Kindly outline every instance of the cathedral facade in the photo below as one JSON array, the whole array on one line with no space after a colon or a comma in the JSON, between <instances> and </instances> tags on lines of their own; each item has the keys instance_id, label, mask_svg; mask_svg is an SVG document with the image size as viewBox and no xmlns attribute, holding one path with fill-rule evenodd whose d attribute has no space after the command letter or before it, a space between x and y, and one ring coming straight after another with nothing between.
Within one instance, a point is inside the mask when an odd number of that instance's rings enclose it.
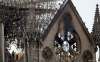
<instances>
[{"instance_id":1,"label":"cathedral facade","mask_svg":"<svg viewBox=\"0 0 100 62\"><path fill-rule=\"evenodd\" d=\"M48 28L46 32L45 32L46 34L43 40L43 48L42 46L43 51L44 51L46 47L51 48L52 53L53 51L52 55L54 56L52 56L53 58L49 61L54 62L52 61L56 62L60 62L58 61L64 62L68 62L66 61L71 62L96 62L95 48L95 44L86 27L74 6L71 1L68 1L63 8L61 8L55 16L51 23L51 24ZM64 49L63 42L68 46L65 46L69 49ZM46 58L44 56L43 59L41 58L40 60L43 60L45 62ZM42 52L42 53L50 55L49 54L49 53ZM52 47L56 42L57 46L56 44L54 47ZM60 60L59 58L60 55Z\"/></svg>"},{"instance_id":2,"label":"cathedral facade","mask_svg":"<svg viewBox=\"0 0 100 62\"><path fill-rule=\"evenodd\" d=\"M67 0L69 1L64 1L63 5L61 5L60 9L57 11L50 23L44 31L45 32L41 35L37 37L31 37L34 36L30 34L30 32L34 33L34 35L41 34L37 32L31 32L36 28L32 27L28 27L31 26L27 23L30 23L30 19L28 19L26 18L32 14L26 11L28 10L30 9L25 8L19 8L19 9L11 8L9 9L11 14L10 15L5 13L1 13L1 14L5 14L5 18L1 17L0 22L0 56L0 62L7 62L4 60L6 60L5 56L6 56L4 52L5 52L5 41L8 37L8 35L9 35L10 39L12 37L14 37L14 39L18 38L19 42L20 40L24 42L22 42L20 47L18 48L22 47L24 51L24 53L23 58L19 60L15 60L15 62L96 62L96 43L94 42L94 38L93 39L91 35L88 31L83 21L80 16L75 7L71 1L72 0ZM12 28L15 27L18 28L18 31L15 29L11 29L12 31L7 27L9 26L8 22L6 21L12 22L12 20L15 21L17 20L22 20L15 23L11 23L10 25L14 25L13 26ZM99 17L97 17L99 13L98 12L98 7L96 11L96 13L98 13L95 18L95 20L99 20ZM26 29L27 31L27 33L23 27L24 25L24 28L29 28L34 29L29 31ZM2 21L6 19L6 14L8 17L9 18L10 16L10 19L7 19L5 22ZM95 30L96 29L93 29L93 36L96 37L94 36ZM14 14L16 12L16 16L19 18L13 17L15 16ZM8 34L8 33L14 33L15 34L13 35ZM18 24L18 27L16 27L16 25L14 24ZM23 16L27 16L25 17L23 19ZM16 31L17 31L17 34L15 33ZM7 9L6 6L5 9ZM20 9L21 12L19 12ZM25 11L21 11L24 10L26 10ZM34 19L33 17L32 21ZM26 14L29 13L28 15ZM21 14L23 15L18 15ZM1 8L0 10L2 10ZM14 11L12 10L14 9ZM17 9L18 11L16 11ZM9 20L11 19L11 21ZM13 40L12 38L11 40ZM18 45L20 45L19 43ZM25 20L27 21L24 21ZM26 24L23 24L24 23ZM21 30L23 31L20 31Z\"/></svg>"}]
</instances>

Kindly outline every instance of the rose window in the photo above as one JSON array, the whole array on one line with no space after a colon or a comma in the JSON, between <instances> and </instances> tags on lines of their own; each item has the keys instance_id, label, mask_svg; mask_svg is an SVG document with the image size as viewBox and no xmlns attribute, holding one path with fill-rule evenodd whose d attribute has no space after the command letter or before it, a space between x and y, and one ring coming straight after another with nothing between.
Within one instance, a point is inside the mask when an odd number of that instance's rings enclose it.
<instances>
[{"instance_id":1,"label":"rose window","mask_svg":"<svg viewBox=\"0 0 100 62\"><path fill-rule=\"evenodd\" d=\"M72 32L68 31L66 35L66 39L67 37L66 41L64 36L60 37L62 36L56 34L55 39L55 46L58 48L62 48L63 53L64 52L67 52L71 54L72 55L80 53L80 39L77 33L76 32Z\"/></svg>"}]
</instances>

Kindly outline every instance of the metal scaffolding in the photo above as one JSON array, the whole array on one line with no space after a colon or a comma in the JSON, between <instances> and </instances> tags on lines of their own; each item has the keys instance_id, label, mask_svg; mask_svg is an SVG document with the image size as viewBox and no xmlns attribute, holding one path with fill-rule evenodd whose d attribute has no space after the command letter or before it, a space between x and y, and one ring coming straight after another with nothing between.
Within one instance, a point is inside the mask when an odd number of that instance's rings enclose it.
<instances>
[{"instance_id":1,"label":"metal scaffolding","mask_svg":"<svg viewBox=\"0 0 100 62\"><path fill-rule=\"evenodd\" d=\"M10 33L8 29L12 29L10 30L15 31L13 30L18 28L14 28L13 25L13 24L17 25L16 24L18 25L18 23L15 23L15 19L17 22L22 20L23 17L25 17L26 22L25 25L26 23L25 29L26 27L26 32L33 32L37 31L42 34L44 34L45 28L46 30L48 26L51 22L51 21L56 13L57 11L61 6L64 2L64 0L6 0L8 1L4 0L0 0L0 14L1 14L0 16L4 21L6 26L7 26L7 27L8 33L7 31L5 35ZM8 22L12 22L9 24L12 26L8 26L6 24L8 24ZM27 11L27 16L24 16L25 14ZM6 35L5 37L7 37Z\"/></svg>"},{"instance_id":2,"label":"metal scaffolding","mask_svg":"<svg viewBox=\"0 0 100 62\"><path fill-rule=\"evenodd\" d=\"M37 38L41 37L41 35L43 35L44 34L44 32L48 28L48 26L51 22L56 13L55 15L63 3L65 2L65 0L0 0L0 16L2 19L3 22L4 22L4 25L5 27L4 28L5 31L4 31L4 36L5 36L5 43L8 43L8 44L7 44L8 46L6 46L6 44L5 44L5 47L8 47L9 45L13 43L16 43L16 42L14 42L17 39L17 46L21 48L22 47L22 48L27 48L28 47L27 44L29 44L29 43L27 43L29 39L27 39L30 38L32 33L35 33L36 35L32 35L32 36L34 36L34 39ZM27 62L29 61L26 59ZM38 35L38 34L40 34ZM38 36L40 36L38 37ZM36 33L37 33L37 34ZM27 42L26 42L27 41ZM9 43L10 42L10 43ZM26 42L26 43L25 42ZM27 54L26 54L27 55Z\"/></svg>"}]
</instances>

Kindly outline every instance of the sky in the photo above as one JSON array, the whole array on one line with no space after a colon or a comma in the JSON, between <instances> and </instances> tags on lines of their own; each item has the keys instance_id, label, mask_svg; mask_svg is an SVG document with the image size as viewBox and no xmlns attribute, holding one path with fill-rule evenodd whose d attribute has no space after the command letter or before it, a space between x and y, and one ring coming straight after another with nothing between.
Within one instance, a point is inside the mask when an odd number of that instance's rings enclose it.
<instances>
[{"instance_id":1,"label":"sky","mask_svg":"<svg viewBox=\"0 0 100 62\"><path fill-rule=\"evenodd\" d=\"M76 8L82 19L89 31L90 33L92 31L92 27L94 22L94 17L96 8L96 4L99 4L99 9L100 7L100 0L72 0L72 1L74 4ZM96 54L96 60L98 59L99 55L99 50ZM97 61L97 62L98 62L99 61Z\"/></svg>"},{"instance_id":2,"label":"sky","mask_svg":"<svg viewBox=\"0 0 100 62\"><path fill-rule=\"evenodd\" d=\"M80 15L85 24L89 31L90 32L92 31L93 21L94 23L94 18L96 7L97 2L99 4L100 4L100 1L98 0L72 0L75 6L78 11L78 12ZM99 7L100 7L100 6L99 6Z\"/></svg>"}]
</instances>

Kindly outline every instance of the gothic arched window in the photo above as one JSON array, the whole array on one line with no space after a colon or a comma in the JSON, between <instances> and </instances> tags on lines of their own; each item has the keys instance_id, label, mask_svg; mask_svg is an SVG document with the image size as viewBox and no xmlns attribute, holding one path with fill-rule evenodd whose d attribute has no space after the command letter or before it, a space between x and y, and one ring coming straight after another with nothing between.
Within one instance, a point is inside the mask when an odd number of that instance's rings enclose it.
<instances>
[{"instance_id":1,"label":"gothic arched window","mask_svg":"<svg viewBox=\"0 0 100 62\"><path fill-rule=\"evenodd\" d=\"M67 53L70 55L68 56L73 56L74 57L80 54L81 50L79 49L81 49L81 45L80 38L74 27L72 23L72 16L71 18L70 14L66 14L63 16L64 28L63 26L64 29L63 30L64 34L62 34L58 31L55 36L55 46L60 50L56 50L60 52L58 53L63 52ZM58 28L59 28L59 27L58 26Z\"/></svg>"}]
</instances>

